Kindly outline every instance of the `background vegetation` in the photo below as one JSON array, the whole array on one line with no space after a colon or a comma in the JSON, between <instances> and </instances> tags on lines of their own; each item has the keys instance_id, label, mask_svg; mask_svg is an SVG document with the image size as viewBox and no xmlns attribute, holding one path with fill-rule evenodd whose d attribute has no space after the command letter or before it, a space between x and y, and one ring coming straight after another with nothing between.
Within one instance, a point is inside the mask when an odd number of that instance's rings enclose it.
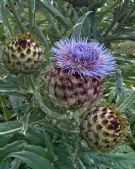
<instances>
[{"instance_id":1,"label":"background vegetation","mask_svg":"<svg viewBox=\"0 0 135 169\"><path fill-rule=\"evenodd\" d=\"M66 1L62 0L1 0L0 3L0 169L91 169L135 169L135 145L134 141L135 135L135 41L135 4L134 0L90 0L90 5L86 7L74 7ZM132 133L127 143L108 153L97 152L83 145L79 136L78 127L78 114L81 112L75 113L72 112L65 114L61 112L66 111L56 106L50 101L41 85L42 83L41 78L44 71L44 66L41 71L29 76L21 75L16 76L9 73L4 66L2 60L3 46L5 40L21 32L28 32L35 35L42 43L45 48L45 56L47 60L47 64L49 64L50 50L55 42L66 37L77 37L79 36L88 38L89 40L94 39L106 45L110 49L117 61L118 66L115 76L107 79L106 90L102 102L105 104L114 104L120 107L128 117Z\"/></svg>"}]
</instances>

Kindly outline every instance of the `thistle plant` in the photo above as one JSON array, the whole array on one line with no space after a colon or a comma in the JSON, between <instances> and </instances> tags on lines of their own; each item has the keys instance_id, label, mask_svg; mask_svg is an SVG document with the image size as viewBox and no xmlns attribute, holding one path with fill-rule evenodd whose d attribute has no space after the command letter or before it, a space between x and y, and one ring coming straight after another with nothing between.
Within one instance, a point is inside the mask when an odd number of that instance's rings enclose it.
<instances>
[{"instance_id":1,"label":"thistle plant","mask_svg":"<svg viewBox=\"0 0 135 169\"><path fill-rule=\"evenodd\" d=\"M135 94L135 80L134 43L135 39L134 34L134 29L135 25L133 21L134 17L135 7L134 1L130 0L117 1L93 0L73 0L27 0L1 0L0 3L0 168L5 169L103 169L134 169L135 167ZM132 53L131 46L124 45L128 43L132 44Z\"/></svg>"},{"instance_id":2,"label":"thistle plant","mask_svg":"<svg viewBox=\"0 0 135 169\"><path fill-rule=\"evenodd\" d=\"M127 136L130 134L130 130L127 118L125 117L127 116L122 115L117 108L101 106L102 107L94 107L91 111L84 115L81 119L81 127L80 127L83 138L85 139L89 146L93 147L101 151L109 151L115 148L116 148L117 145L122 144L127 140Z\"/></svg>"},{"instance_id":3,"label":"thistle plant","mask_svg":"<svg viewBox=\"0 0 135 169\"><path fill-rule=\"evenodd\" d=\"M52 65L48 73L48 79L47 77L48 85L48 90L49 94L59 105L70 106L77 106L86 107L88 106L102 96L104 89L104 77L111 74L115 72L115 62L113 56L107 50L104 46L96 42L87 42L87 40L83 40L81 39L77 40L73 39L67 39L56 43L55 47L52 49L54 57L52 59Z\"/></svg>"},{"instance_id":4,"label":"thistle plant","mask_svg":"<svg viewBox=\"0 0 135 169\"><path fill-rule=\"evenodd\" d=\"M43 47L39 46L38 42L31 37L33 36L26 34L20 34L15 37L11 37L13 38L8 40L5 43L3 51L4 51L3 56L3 62L8 70L15 74L22 73L30 73L38 69L38 67L42 65L44 59L43 58L43 54L44 52Z\"/></svg>"}]
</instances>

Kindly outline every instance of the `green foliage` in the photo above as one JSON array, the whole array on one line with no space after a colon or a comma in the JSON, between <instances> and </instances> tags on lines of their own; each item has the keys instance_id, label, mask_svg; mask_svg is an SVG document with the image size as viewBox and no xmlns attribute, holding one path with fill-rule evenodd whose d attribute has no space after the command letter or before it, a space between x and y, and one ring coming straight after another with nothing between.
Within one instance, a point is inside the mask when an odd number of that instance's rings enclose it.
<instances>
[{"instance_id":1,"label":"green foliage","mask_svg":"<svg viewBox=\"0 0 135 169\"><path fill-rule=\"evenodd\" d=\"M132 0L115 0L111 1L107 0L96 0L88 6L80 7L75 7L63 0L11 0L1 0L0 3L0 169L135 169L135 145L134 141L135 137L135 50L135 37L134 33L135 23L135 2ZM53 104L47 95L45 90L42 86L42 78L45 67L50 63L49 57L51 56L50 50L55 42L66 37L83 37L104 43L111 51L115 57L118 64L117 70L114 77L107 79L106 90L103 99L98 103L117 105L128 117L132 133L126 145L121 146L109 153L96 152L88 147L81 138L79 132L79 117L85 110L82 109L78 111L59 107ZM29 32L37 37L46 49L44 53L47 61L40 72L36 72L32 75L11 75L5 68L2 62L4 40L18 33L19 32Z\"/></svg>"}]
</instances>

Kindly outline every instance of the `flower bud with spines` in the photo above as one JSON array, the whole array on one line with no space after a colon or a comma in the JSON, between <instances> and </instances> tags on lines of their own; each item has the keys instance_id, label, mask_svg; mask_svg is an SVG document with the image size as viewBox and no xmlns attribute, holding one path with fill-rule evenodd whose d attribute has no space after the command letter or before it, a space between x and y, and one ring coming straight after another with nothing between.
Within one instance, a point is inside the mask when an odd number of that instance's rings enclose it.
<instances>
[{"instance_id":1,"label":"flower bud with spines","mask_svg":"<svg viewBox=\"0 0 135 169\"><path fill-rule=\"evenodd\" d=\"M44 53L44 49L43 48L38 41L32 35L23 33L13 37L5 42L5 44L3 48L3 62L5 66L11 73L15 74L19 74L21 73L26 74L31 73L34 71L38 70L39 68L42 64L44 60L43 53Z\"/></svg>"},{"instance_id":2,"label":"flower bud with spines","mask_svg":"<svg viewBox=\"0 0 135 169\"><path fill-rule=\"evenodd\" d=\"M87 143L90 147L94 148L100 151L109 151L115 148L116 148L117 145L123 144L127 137L130 132L129 124L127 119L125 115L120 112L119 111L118 109L113 107L100 106L98 107L94 107L91 111L87 113L82 116L80 122L81 120L80 131L83 138Z\"/></svg>"},{"instance_id":3,"label":"flower bud with spines","mask_svg":"<svg viewBox=\"0 0 135 169\"><path fill-rule=\"evenodd\" d=\"M104 89L104 77L112 74L115 70L115 62L113 57L104 46L96 42L88 42L85 38L84 40L80 39L77 40L73 39L67 39L56 43L54 48L52 50L54 56L52 59L52 64L48 70L47 78L48 94L56 104L61 105L67 107L88 107L92 103L102 96Z\"/></svg>"}]
</instances>

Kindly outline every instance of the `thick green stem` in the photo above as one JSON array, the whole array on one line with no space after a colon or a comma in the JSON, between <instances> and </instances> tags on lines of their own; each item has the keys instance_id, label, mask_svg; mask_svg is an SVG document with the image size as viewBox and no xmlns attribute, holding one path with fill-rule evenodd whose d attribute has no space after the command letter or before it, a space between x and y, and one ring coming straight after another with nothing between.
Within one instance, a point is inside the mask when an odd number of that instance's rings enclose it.
<instances>
[{"instance_id":1,"label":"thick green stem","mask_svg":"<svg viewBox=\"0 0 135 169\"><path fill-rule=\"evenodd\" d=\"M29 25L31 31L34 27L35 25L35 0L28 0L29 10Z\"/></svg>"}]
</instances>

